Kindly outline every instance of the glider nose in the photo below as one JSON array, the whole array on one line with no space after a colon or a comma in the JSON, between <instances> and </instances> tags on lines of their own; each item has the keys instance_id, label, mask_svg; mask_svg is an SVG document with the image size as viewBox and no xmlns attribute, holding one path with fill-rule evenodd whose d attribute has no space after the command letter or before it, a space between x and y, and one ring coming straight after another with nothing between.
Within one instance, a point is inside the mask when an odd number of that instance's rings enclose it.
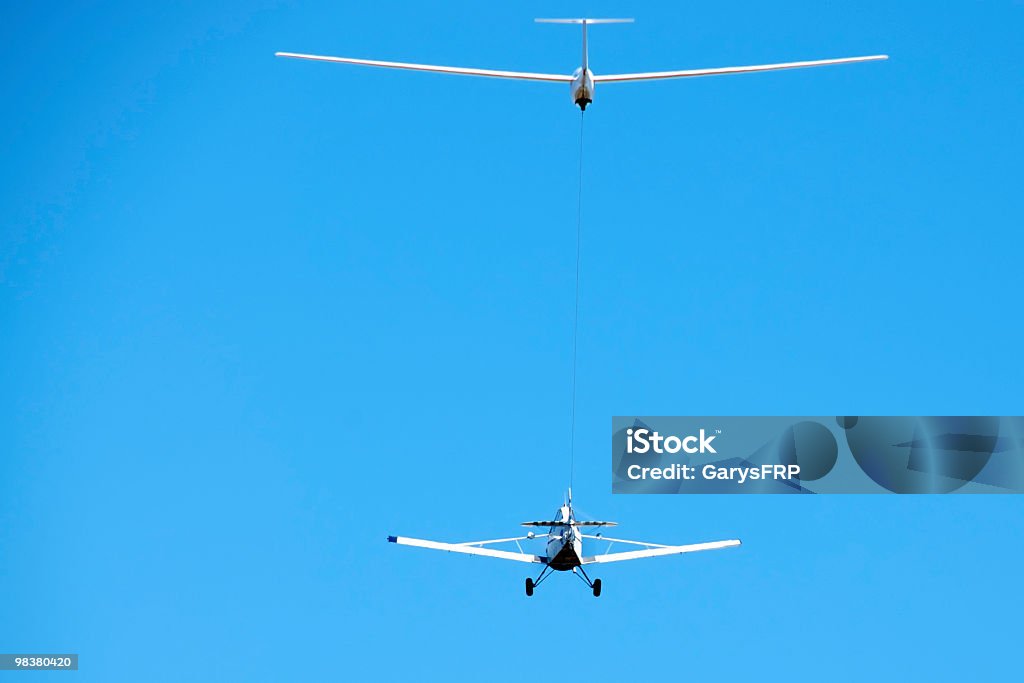
<instances>
[{"instance_id":1,"label":"glider nose","mask_svg":"<svg viewBox=\"0 0 1024 683\"><path fill-rule=\"evenodd\" d=\"M587 105L593 101L594 83L593 77L589 70L582 69L578 69L571 84L571 92L572 98L575 104L580 107L581 111L585 111Z\"/></svg>"}]
</instances>

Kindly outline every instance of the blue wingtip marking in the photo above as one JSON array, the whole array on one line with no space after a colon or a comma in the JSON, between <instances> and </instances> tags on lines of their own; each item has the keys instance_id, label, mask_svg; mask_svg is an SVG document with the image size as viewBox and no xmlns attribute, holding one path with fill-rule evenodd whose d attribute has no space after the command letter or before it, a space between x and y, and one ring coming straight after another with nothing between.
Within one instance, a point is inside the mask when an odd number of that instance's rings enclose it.
<instances>
[{"instance_id":1,"label":"blue wingtip marking","mask_svg":"<svg viewBox=\"0 0 1024 683\"><path fill-rule=\"evenodd\" d=\"M397 543L397 537L395 536L388 536L388 542L395 543Z\"/></svg>"}]
</instances>

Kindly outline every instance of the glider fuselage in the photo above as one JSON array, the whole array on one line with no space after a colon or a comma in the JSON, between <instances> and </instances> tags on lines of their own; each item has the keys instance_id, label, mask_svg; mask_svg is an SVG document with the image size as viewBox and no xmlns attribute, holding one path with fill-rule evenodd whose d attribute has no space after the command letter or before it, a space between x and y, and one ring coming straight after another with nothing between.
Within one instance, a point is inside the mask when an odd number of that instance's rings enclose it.
<instances>
[{"instance_id":1,"label":"glider fuselage","mask_svg":"<svg viewBox=\"0 0 1024 683\"><path fill-rule=\"evenodd\" d=\"M586 67L579 67L573 74L573 80L571 84L571 92L574 103L583 111L593 100L595 86L592 72Z\"/></svg>"}]
</instances>

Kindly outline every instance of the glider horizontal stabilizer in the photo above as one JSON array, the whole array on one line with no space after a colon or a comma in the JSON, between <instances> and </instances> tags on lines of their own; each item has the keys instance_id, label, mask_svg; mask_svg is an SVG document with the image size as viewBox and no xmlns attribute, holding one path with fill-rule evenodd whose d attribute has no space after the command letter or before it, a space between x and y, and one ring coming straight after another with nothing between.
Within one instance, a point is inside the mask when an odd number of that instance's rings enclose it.
<instances>
[{"instance_id":1,"label":"glider horizontal stabilizer","mask_svg":"<svg viewBox=\"0 0 1024 683\"><path fill-rule=\"evenodd\" d=\"M585 24L589 25L596 24L611 24L634 23L635 18L537 18L533 21L537 23L558 24Z\"/></svg>"}]
</instances>

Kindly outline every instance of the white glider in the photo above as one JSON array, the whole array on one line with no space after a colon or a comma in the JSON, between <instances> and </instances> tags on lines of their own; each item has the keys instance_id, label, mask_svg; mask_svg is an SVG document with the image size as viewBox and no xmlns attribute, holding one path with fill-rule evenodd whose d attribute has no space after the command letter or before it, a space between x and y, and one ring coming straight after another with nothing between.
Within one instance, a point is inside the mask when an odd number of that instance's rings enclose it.
<instances>
[{"instance_id":1,"label":"white glider","mask_svg":"<svg viewBox=\"0 0 1024 683\"><path fill-rule=\"evenodd\" d=\"M288 52L277 52L275 56L327 62L440 73L498 78L569 83L573 102L583 110L593 101L596 84L698 77L782 70L883 60L887 59L888 55L876 55L744 66L604 75L593 74L589 66L587 36L587 26L596 24L631 23L634 19L602 19L580 18L576 19L535 19L537 23L576 24L582 25L582 64L571 74L553 74L470 68L328 56Z\"/></svg>"}]
</instances>

